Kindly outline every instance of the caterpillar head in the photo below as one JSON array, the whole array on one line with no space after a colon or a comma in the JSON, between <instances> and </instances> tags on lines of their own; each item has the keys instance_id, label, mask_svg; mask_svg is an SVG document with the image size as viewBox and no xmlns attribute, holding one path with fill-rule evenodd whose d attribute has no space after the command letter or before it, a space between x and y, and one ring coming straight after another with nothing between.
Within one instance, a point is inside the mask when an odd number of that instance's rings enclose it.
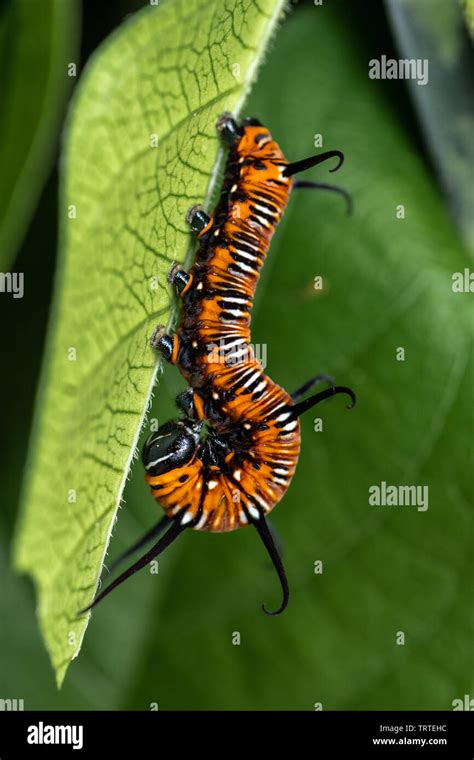
<instances>
[{"instance_id":1,"label":"caterpillar head","mask_svg":"<svg viewBox=\"0 0 474 760\"><path fill-rule=\"evenodd\" d=\"M199 444L202 422L189 419L173 420L160 427L157 431L151 434L145 443L142 452L142 461L146 471L153 476L158 476L185 465L194 458Z\"/></svg>"},{"instance_id":2,"label":"caterpillar head","mask_svg":"<svg viewBox=\"0 0 474 760\"><path fill-rule=\"evenodd\" d=\"M229 145L234 145L240 142L246 131L246 128L252 127L259 128L266 134L268 134L268 132L257 119L250 117L243 119L240 126L229 112L224 112L219 118L216 125L218 132L226 143ZM258 135L258 130L255 131Z\"/></svg>"},{"instance_id":3,"label":"caterpillar head","mask_svg":"<svg viewBox=\"0 0 474 760\"><path fill-rule=\"evenodd\" d=\"M236 121L230 113L224 111L219 118L216 125L218 133L220 134L224 141L230 145L237 143L241 138L243 134L243 129L238 125Z\"/></svg>"}]
</instances>

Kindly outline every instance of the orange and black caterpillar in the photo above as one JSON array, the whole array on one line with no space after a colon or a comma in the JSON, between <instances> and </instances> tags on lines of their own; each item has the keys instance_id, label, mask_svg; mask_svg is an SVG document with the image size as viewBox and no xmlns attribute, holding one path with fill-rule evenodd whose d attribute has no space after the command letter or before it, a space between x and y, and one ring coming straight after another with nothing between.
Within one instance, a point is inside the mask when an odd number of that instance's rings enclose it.
<instances>
[{"instance_id":1,"label":"orange and black caterpillar","mask_svg":"<svg viewBox=\"0 0 474 760\"><path fill-rule=\"evenodd\" d=\"M231 531L250 524L256 528L278 572L283 592L282 604L272 615L284 611L289 597L287 578L266 516L283 497L294 474L300 450L299 415L321 401L339 393L347 393L355 404L355 395L351 389L334 385L329 377L318 374L291 395L267 377L250 349L250 310L261 267L264 262L274 230L283 213L291 190L296 187L323 187L348 195L338 187L314 182L293 182L293 175L328 159L337 158L336 171L344 161L341 151L330 151L290 164L266 128L254 119L246 119L240 127L228 113L218 118L217 129L230 148L220 199L211 217L198 205L189 210L187 220L200 241L195 262L189 272L174 264L168 278L183 300L178 331L171 336L160 326L154 332L151 345L180 370L190 387L176 399L184 417L169 422L148 438L141 454L151 492L165 511L165 517L119 559L118 562L169 528L148 552L97 596L89 610L112 590L162 552L186 528L216 532ZM331 386L303 400L299 400L322 379Z\"/></svg>"}]
</instances>

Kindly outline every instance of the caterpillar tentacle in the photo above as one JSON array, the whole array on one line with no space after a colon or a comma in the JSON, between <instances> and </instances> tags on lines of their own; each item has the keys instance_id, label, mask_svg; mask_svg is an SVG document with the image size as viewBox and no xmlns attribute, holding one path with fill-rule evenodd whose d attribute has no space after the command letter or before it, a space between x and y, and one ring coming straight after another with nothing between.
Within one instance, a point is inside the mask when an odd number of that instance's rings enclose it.
<instances>
[{"instance_id":1,"label":"caterpillar tentacle","mask_svg":"<svg viewBox=\"0 0 474 760\"><path fill-rule=\"evenodd\" d=\"M119 576L100 593L89 606L79 611L77 615L82 615L90 611L116 588L128 579L132 575L147 565L167 548L170 544L174 542L186 527L181 523L174 521L168 530L151 549L136 562Z\"/></svg>"},{"instance_id":2,"label":"caterpillar tentacle","mask_svg":"<svg viewBox=\"0 0 474 760\"><path fill-rule=\"evenodd\" d=\"M294 182L293 189L322 189L337 193L343 197L346 203L346 210L348 217L353 213L353 205L352 196L344 188L331 184L306 180L299 180Z\"/></svg>"},{"instance_id":3,"label":"caterpillar tentacle","mask_svg":"<svg viewBox=\"0 0 474 760\"><path fill-rule=\"evenodd\" d=\"M127 558L150 542L154 538L161 534L170 523L169 518L165 515L160 518L160 520L138 540L126 550L117 557L112 563L109 568L109 572L111 573Z\"/></svg>"}]
</instances>

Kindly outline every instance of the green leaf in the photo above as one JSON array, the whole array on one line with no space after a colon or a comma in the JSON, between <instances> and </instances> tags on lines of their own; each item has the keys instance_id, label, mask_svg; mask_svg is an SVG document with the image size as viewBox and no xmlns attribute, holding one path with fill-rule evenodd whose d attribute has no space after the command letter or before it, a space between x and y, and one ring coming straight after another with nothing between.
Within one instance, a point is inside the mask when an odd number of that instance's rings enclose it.
<instances>
[{"instance_id":1,"label":"green leaf","mask_svg":"<svg viewBox=\"0 0 474 760\"><path fill-rule=\"evenodd\" d=\"M178 541L175 552L160 558L160 573L173 565L173 576L135 578L135 588L154 585L159 596L149 611L147 633L130 690L120 706L145 710L155 700L162 709L314 709L315 702L327 709L452 709L452 700L472 691L472 573L473 569L472 450L472 294L452 291L452 274L467 267L469 259L444 208L442 198L393 105L391 83L368 79L369 54L346 19L344 2L339 16L331 3L324 6L297 10L285 23L246 109L269 126L291 161L314 153L314 135L323 133L323 149L342 149L347 159L337 175L329 175L324 164L305 176L344 185L354 197L354 215L346 218L341 199L320 191L295 191L272 245L258 292L252 339L267 346L269 375L290 390L318 371L328 372L357 391L359 404L349 413L340 398L325 403L303 418L301 460L289 491L271 518L282 539L291 592L290 607L279 619L269 619L260 612L260 603L276 604L279 588L251 529L220 536L189 533ZM429 508L424 513L413 507L369 506L369 487L385 480L388 484L429 485ZM127 616L127 599L117 591L97 614L109 618L109 637L113 636L115 615ZM137 481L125 495L135 513L147 490ZM322 293L312 286L317 274L325 279ZM155 414L164 420L168 411L159 400ZM396 219L397 205L405 204L405 219ZM323 432L314 432L314 418L323 419ZM405 361L396 361L397 347L405 348ZM316 560L323 561L323 574L313 573ZM241 632L240 647L231 642L234 631ZM398 631L405 633L405 645L396 644ZM284 93L284 102L275 99L275 91ZM148 526L156 519L150 506ZM170 367L168 383L178 374Z\"/></svg>"},{"instance_id":2,"label":"green leaf","mask_svg":"<svg viewBox=\"0 0 474 760\"><path fill-rule=\"evenodd\" d=\"M61 254L50 333L27 469L24 509L16 547L16 566L31 573L37 585L40 624L60 685L69 663L78 654L89 617L77 618L77 612L93 599L116 514L156 375L156 360L148 342L154 326L170 321L170 291L165 277L173 260L183 261L191 242L184 215L190 206L206 197L218 149L215 124L220 112L239 108L283 8L279 0L204 3L176 0L135 14L101 47L85 70L70 113L62 174L61 217Z\"/></svg>"},{"instance_id":3,"label":"green leaf","mask_svg":"<svg viewBox=\"0 0 474 760\"><path fill-rule=\"evenodd\" d=\"M2 53L2 89L0 131L0 164L2 168L2 182L0 188L0 270L8 270L25 233L51 165L66 97L72 81L67 72L68 63L75 61L79 21L78 7L75 0L6 0L0 12L0 49Z\"/></svg>"},{"instance_id":4,"label":"green leaf","mask_svg":"<svg viewBox=\"0 0 474 760\"><path fill-rule=\"evenodd\" d=\"M474 38L474 0L461 0L461 6L463 10L465 18L465 22L470 35L473 40Z\"/></svg>"},{"instance_id":5,"label":"green leaf","mask_svg":"<svg viewBox=\"0 0 474 760\"><path fill-rule=\"evenodd\" d=\"M419 85L416 80L409 80L408 85L418 113L422 128L453 215L470 250L474 254L474 194L472 188L472 167L474 163L474 110L471 76L474 54L464 28L462 9L458 3L447 3L442 0L385 0L395 36L399 45L401 58L427 60L428 82L424 85ZM440 114L449 114L449 118L442 118Z\"/></svg>"}]
</instances>

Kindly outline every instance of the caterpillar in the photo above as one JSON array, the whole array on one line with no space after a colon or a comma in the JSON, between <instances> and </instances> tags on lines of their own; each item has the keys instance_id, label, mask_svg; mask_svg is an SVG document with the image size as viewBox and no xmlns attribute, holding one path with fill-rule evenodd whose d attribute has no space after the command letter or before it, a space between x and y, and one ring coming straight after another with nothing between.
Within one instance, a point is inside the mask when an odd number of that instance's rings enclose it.
<instances>
[{"instance_id":1,"label":"caterpillar","mask_svg":"<svg viewBox=\"0 0 474 760\"><path fill-rule=\"evenodd\" d=\"M350 205L350 197L342 188L324 183L292 180L294 175L331 158L338 161L331 171L336 171L345 159L340 151L329 151L290 164L266 128L255 119L245 119L240 126L229 113L221 114L216 129L229 148L221 194L213 215L208 215L202 206L193 206L186 218L199 243L195 261L189 272L175 263L169 272L169 281L183 300L177 332L170 334L160 325L151 337L151 346L180 370L189 387L175 399L183 417L169 422L150 435L141 452L146 478L152 494L166 513L158 523L116 561L115 565L154 539L159 538L150 550L101 592L84 612L91 609L121 583L164 551L186 528L215 532L229 532L248 525L254 525L277 571L282 591L281 605L271 612L262 604L265 613L276 616L286 608L289 598L289 587L274 532L265 518L286 493L295 472L300 449L300 414L339 392L349 395L352 409L357 398L351 388L335 385L329 376L318 374L290 395L268 377L250 349L250 314L254 293L273 233L283 213L291 191L296 188L325 188L342 194ZM329 387L305 399L306 394L321 381L329 382Z\"/></svg>"}]
</instances>

